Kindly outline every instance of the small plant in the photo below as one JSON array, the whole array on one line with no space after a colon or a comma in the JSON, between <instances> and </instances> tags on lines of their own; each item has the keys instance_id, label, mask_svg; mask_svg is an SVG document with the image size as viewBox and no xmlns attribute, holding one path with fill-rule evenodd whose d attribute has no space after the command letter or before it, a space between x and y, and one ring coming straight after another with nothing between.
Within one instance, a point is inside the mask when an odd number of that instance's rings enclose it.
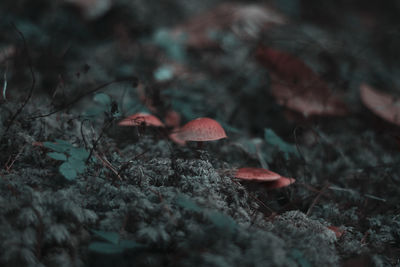
<instances>
[{"instance_id":1,"label":"small plant","mask_svg":"<svg viewBox=\"0 0 400 267\"><path fill-rule=\"evenodd\" d=\"M83 117L87 119L94 120L100 116L105 115L109 118L118 118L122 115L119 112L118 108L118 104L107 94L103 93L98 93L93 96L93 101L96 102L96 105L88 108L83 114Z\"/></svg>"},{"instance_id":2,"label":"small plant","mask_svg":"<svg viewBox=\"0 0 400 267\"><path fill-rule=\"evenodd\" d=\"M105 241L95 241L90 243L88 249L92 252L102 254L122 254L126 250L130 250L143 249L144 247L143 245L131 240L121 240L120 235L116 232L108 232L96 230L91 230L94 235Z\"/></svg>"},{"instance_id":3,"label":"small plant","mask_svg":"<svg viewBox=\"0 0 400 267\"><path fill-rule=\"evenodd\" d=\"M215 210L211 210L203 209L202 207L198 206L196 202L195 202L187 196L183 194L178 194L177 198L175 203L180 207L190 212L194 212L199 214L203 214L207 220L211 222L213 227L217 229L219 234L230 236L234 234L238 231L239 226L233 218L220 212Z\"/></svg>"},{"instance_id":4,"label":"small plant","mask_svg":"<svg viewBox=\"0 0 400 267\"><path fill-rule=\"evenodd\" d=\"M89 156L89 152L82 148L74 147L69 143L63 140L57 139L56 138L55 142L44 142L43 145L48 148L54 151L47 153L47 157L48 156L56 160L63 161L63 162L59 167L59 172L68 180L72 180L76 179L77 175L83 173L86 167L86 163L85 162Z\"/></svg>"},{"instance_id":5,"label":"small plant","mask_svg":"<svg viewBox=\"0 0 400 267\"><path fill-rule=\"evenodd\" d=\"M265 128L264 131L264 139L267 144L275 147L283 153L286 160L290 159L289 158L289 154L296 155L294 156L299 156L299 154L294 145L286 143L283 139L282 139L271 129Z\"/></svg>"}]
</instances>

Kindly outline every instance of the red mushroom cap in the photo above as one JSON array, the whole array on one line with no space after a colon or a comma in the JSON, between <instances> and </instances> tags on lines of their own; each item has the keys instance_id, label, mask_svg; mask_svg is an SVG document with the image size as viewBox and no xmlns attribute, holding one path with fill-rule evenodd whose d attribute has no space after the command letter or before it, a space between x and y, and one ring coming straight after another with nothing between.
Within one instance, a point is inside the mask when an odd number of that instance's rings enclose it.
<instances>
[{"instance_id":1,"label":"red mushroom cap","mask_svg":"<svg viewBox=\"0 0 400 267\"><path fill-rule=\"evenodd\" d=\"M265 183L265 186L269 189L275 189L285 187L290 185L295 182L295 180L294 178L280 177L278 180L270 182L271 183Z\"/></svg>"},{"instance_id":2,"label":"red mushroom cap","mask_svg":"<svg viewBox=\"0 0 400 267\"><path fill-rule=\"evenodd\" d=\"M338 238L339 238L344 234L344 230L340 229L339 227L333 226L328 226L327 228L335 233L337 239Z\"/></svg>"},{"instance_id":3,"label":"red mushroom cap","mask_svg":"<svg viewBox=\"0 0 400 267\"><path fill-rule=\"evenodd\" d=\"M174 128L179 127L181 119L181 117L179 113L173 110L168 110L166 114L164 120L166 125Z\"/></svg>"},{"instance_id":4,"label":"red mushroom cap","mask_svg":"<svg viewBox=\"0 0 400 267\"><path fill-rule=\"evenodd\" d=\"M176 132L174 132L170 134L169 137L172 141L181 146L185 146L186 145L186 141L185 140L181 140L177 135L179 134Z\"/></svg>"},{"instance_id":5,"label":"red mushroom cap","mask_svg":"<svg viewBox=\"0 0 400 267\"><path fill-rule=\"evenodd\" d=\"M164 125L158 118L153 115L146 113L138 113L131 115L126 118L122 120L117 124L120 126L138 126L142 124L144 122L146 126L163 127L164 127Z\"/></svg>"},{"instance_id":6,"label":"red mushroom cap","mask_svg":"<svg viewBox=\"0 0 400 267\"><path fill-rule=\"evenodd\" d=\"M243 180L268 181L274 181L280 179L281 177L280 175L269 170L262 168L253 168L249 167L247 168L242 168L238 169L235 175L235 178L239 178Z\"/></svg>"},{"instance_id":7,"label":"red mushroom cap","mask_svg":"<svg viewBox=\"0 0 400 267\"><path fill-rule=\"evenodd\" d=\"M209 141L218 140L224 138L228 138L224 130L220 124L216 121L212 119L208 118L198 118L189 122L179 129L174 133L175 138L182 141Z\"/></svg>"}]
</instances>

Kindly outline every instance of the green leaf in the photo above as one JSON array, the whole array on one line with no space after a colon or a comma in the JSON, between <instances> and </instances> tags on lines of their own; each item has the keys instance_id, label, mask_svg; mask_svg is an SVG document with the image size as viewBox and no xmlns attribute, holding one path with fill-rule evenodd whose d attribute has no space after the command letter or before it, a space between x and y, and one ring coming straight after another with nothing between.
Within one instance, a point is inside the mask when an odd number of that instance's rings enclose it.
<instances>
[{"instance_id":1,"label":"green leaf","mask_svg":"<svg viewBox=\"0 0 400 267\"><path fill-rule=\"evenodd\" d=\"M292 249L290 253L290 256L297 261L300 267L310 267L312 266L308 260L306 259L301 251L297 249Z\"/></svg>"},{"instance_id":2,"label":"green leaf","mask_svg":"<svg viewBox=\"0 0 400 267\"><path fill-rule=\"evenodd\" d=\"M181 62L185 60L186 56L185 50L183 45L182 43L186 38L187 37L183 35L178 38L171 38L170 34L169 34L168 30L164 29L159 29L154 33L153 38L153 42L154 42L161 47L162 47L168 56L169 57L177 61Z\"/></svg>"},{"instance_id":3,"label":"green leaf","mask_svg":"<svg viewBox=\"0 0 400 267\"><path fill-rule=\"evenodd\" d=\"M120 237L119 233L115 232L109 232L98 230L91 230L91 232L95 234L97 236L109 242L114 244L118 244Z\"/></svg>"},{"instance_id":4,"label":"green leaf","mask_svg":"<svg viewBox=\"0 0 400 267\"><path fill-rule=\"evenodd\" d=\"M289 157L289 153L292 153L298 156L298 153L294 145L289 144L287 143L283 140L271 129L266 128L265 130L264 128L264 138L267 144L269 144L275 146L284 153L285 158L288 159Z\"/></svg>"},{"instance_id":5,"label":"green leaf","mask_svg":"<svg viewBox=\"0 0 400 267\"><path fill-rule=\"evenodd\" d=\"M89 155L89 153L86 149L82 148L76 148L74 147L70 149L70 156L75 159L82 160L84 160L83 161L87 159Z\"/></svg>"},{"instance_id":6,"label":"green leaf","mask_svg":"<svg viewBox=\"0 0 400 267\"><path fill-rule=\"evenodd\" d=\"M231 217L220 212L214 211L208 213L208 217L211 222L219 229L227 232L231 234L234 233L237 228L237 225L235 221Z\"/></svg>"},{"instance_id":7,"label":"green leaf","mask_svg":"<svg viewBox=\"0 0 400 267\"><path fill-rule=\"evenodd\" d=\"M56 160L59 160L66 161L67 159L66 155L62 153L54 152L50 152L46 154L48 155L46 156L48 156Z\"/></svg>"},{"instance_id":8,"label":"green leaf","mask_svg":"<svg viewBox=\"0 0 400 267\"><path fill-rule=\"evenodd\" d=\"M71 157L69 157L67 162L69 163L71 168L72 168L78 173L83 173L86 167L85 162L85 161Z\"/></svg>"},{"instance_id":9,"label":"green leaf","mask_svg":"<svg viewBox=\"0 0 400 267\"><path fill-rule=\"evenodd\" d=\"M123 253L124 249L124 248L115 244L108 243L104 242L92 242L91 244L90 242L88 249L93 252L104 254L119 254Z\"/></svg>"},{"instance_id":10,"label":"green leaf","mask_svg":"<svg viewBox=\"0 0 400 267\"><path fill-rule=\"evenodd\" d=\"M103 114L105 110L104 109L103 107L93 107L88 109L83 112L83 117L88 118L96 117Z\"/></svg>"},{"instance_id":11,"label":"green leaf","mask_svg":"<svg viewBox=\"0 0 400 267\"><path fill-rule=\"evenodd\" d=\"M71 146L71 144L67 141L60 139L55 139L55 142L60 145Z\"/></svg>"},{"instance_id":12,"label":"green leaf","mask_svg":"<svg viewBox=\"0 0 400 267\"><path fill-rule=\"evenodd\" d=\"M169 80L173 78L173 70L170 66L166 65L164 66L162 66L156 69L154 73L154 78L158 81L164 81Z\"/></svg>"},{"instance_id":13,"label":"green leaf","mask_svg":"<svg viewBox=\"0 0 400 267\"><path fill-rule=\"evenodd\" d=\"M187 210L197 212L201 212L202 210L197 204L188 197L183 194L179 194L176 199L176 204L181 207Z\"/></svg>"},{"instance_id":14,"label":"green leaf","mask_svg":"<svg viewBox=\"0 0 400 267\"><path fill-rule=\"evenodd\" d=\"M94 96L93 100L105 106L109 106L111 103L112 102L110 96L104 93L98 93Z\"/></svg>"},{"instance_id":15,"label":"green leaf","mask_svg":"<svg viewBox=\"0 0 400 267\"><path fill-rule=\"evenodd\" d=\"M75 168L71 164L69 161L67 161L60 165L59 170L62 175L68 180L74 180L77 176L77 172Z\"/></svg>"},{"instance_id":16,"label":"green leaf","mask_svg":"<svg viewBox=\"0 0 400 267\"><path fill-rule=\"evenodd\" d=\"M67 152L70 148L71 146L70 144L66 145L61 143L47 142L43 142L44 147L45 147L57 152L63 153Z\"/></svg>"}]
</instances>

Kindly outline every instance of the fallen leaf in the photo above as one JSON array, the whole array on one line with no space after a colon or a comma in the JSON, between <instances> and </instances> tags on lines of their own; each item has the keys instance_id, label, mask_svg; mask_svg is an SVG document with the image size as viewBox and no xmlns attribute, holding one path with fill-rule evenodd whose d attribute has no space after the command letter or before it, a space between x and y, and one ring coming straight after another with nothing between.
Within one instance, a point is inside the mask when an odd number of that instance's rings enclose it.
<instances>
[{"instance_id":1,"label":"fallen leaf","mask_svg":"<svg viewBox=\"0 0 400 267\"><path fill-rule=\"evenodd\" d=\"M363 103L366 107L378 116L383 119L389 122L400 126L400 99L388 94L381 92L377 91L367 84L364 83L360 85L360 96Z\"/></svg>"},{"instance_id":2,"label":"fallen leaf","mask_svg":"<svg viewBox=\"0 0 400 267\"><path fill-rule=\"evenodd\" d=\"M174 29L172 33L173 37L184 37L185 39L184 43L188 46L194 48L201 48L216 47L217 43L211 37L212 32L231 30L238 38L245 39L258 37L261 31L269 28L274 25L286 23L286 18L277 11L266 5L229 3L223 3L215 8L202 13L192 18Z\"/></svg>"},{"instance_id":3,"label":"fallen leaf","mask_svg":"<svg viewBox=\"0 0 400 267\"><path fill-rule=\"evenodd\" d=\"M90 20L95 19L103 15L111 8L112 4L112 0L64 0L64 2L70 3L78 7L86 18Z\"/></svg>"},{"instance_id":4,"label":"fallen leaf","mask_svg":"<svg viewBox=\"0 0 400 267\"><path fill-rule=\"evenodd\" d=\"M271 85L270 89L272 94L280 105L284 105L288 108L301 113L305 116L316 115L347 115L348 109L343 101L338 95L334 95L332 91L324 81L309 67L302 61L296 57L286 52L263 46L257 49L256 56L260 63L270 71L271 81Z\"/></svg>"}]
</instances>

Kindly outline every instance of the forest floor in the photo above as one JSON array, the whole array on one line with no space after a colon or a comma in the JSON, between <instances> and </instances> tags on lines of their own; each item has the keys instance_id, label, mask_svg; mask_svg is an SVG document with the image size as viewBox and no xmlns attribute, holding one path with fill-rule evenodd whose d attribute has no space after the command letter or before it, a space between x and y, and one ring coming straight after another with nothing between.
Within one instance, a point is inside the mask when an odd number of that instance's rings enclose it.
<instances>
[{"instance_id":1,"label":"forest floor","mask_svg":"<svg viewBox=\"0 0 400 267\"><path fill-rule=\"evenodd\" d=\"M0 2L0 89L0 266L368 266L400 266L400 153L399 108L400 40L398 31L400 6L394 1L377 4L360 1L259 1L168 0L155 2L139 0L92 1L74 0L52 1L9 0ZM217 120L225 130L227 138L210 142L178 144L168 136L186 123L202 116ZM270 182L242 181L235 177L236 169L245 167L266 168L284 177L295 178L295 183L275 189ZM166 126L155 127L142 123L138 126L126 127L118 125L119 120L138 112L156 115Z\"/></svg>"}]
</instances>

